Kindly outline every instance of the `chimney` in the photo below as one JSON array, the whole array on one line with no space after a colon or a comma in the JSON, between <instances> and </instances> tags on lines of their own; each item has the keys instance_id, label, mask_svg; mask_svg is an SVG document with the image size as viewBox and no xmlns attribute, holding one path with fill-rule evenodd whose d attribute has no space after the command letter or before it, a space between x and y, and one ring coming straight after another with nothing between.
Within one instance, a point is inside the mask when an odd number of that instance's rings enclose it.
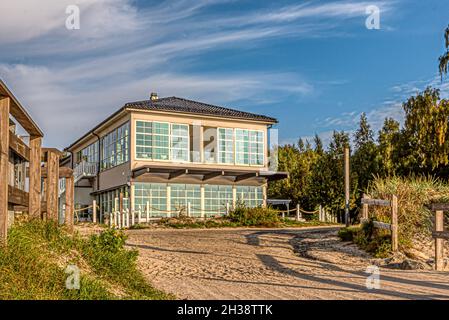
<instances>
[{"instance_id":1,"label":"chimney","mask_svg":"<svg viewBox=\"0 0 449 320\"><path fill-rule=\"evenodd\" d=\"M158 100L158 96L157 93L153 92L150 94L150 100L153 101Z\"/></svg>"}]
</instances>

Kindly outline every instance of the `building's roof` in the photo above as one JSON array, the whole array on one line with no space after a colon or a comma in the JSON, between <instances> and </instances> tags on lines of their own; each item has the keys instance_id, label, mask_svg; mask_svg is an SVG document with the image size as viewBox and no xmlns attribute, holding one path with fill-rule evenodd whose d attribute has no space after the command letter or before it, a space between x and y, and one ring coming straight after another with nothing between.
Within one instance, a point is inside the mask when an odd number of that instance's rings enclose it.
<instances>
[{"instance_id":1,"label":"building's roof","mask_svg":"<svg viewBox=\"0 0 449 320\"><path fill-rule=\"evenodd\" d=\"M149 100L127 103L124 108L148 110L164 111L195 114L215 116L227 118L234 118L274 123L278 123L276 119L271 117L227 108L181 98L175 97L167 97L154 100Z\"/></svg>"},{"instance_id":2,"label":"building's roof","mask_svg":"<svg viewBox=\"0 0 449 320\"><path fill-rule=\"evenodd\" d=\"M271 117L232 109L213 105L177 97L167 97L153 100L147 100L127 103L122 107L103 121L81 137L64 150L68 150L98 129L125 110L147 110L162 111L188 114L205 115L223 118L240 119L244 120L259 121L273 124L278 122L277 119Z\"/></svg>"}]
</instances>

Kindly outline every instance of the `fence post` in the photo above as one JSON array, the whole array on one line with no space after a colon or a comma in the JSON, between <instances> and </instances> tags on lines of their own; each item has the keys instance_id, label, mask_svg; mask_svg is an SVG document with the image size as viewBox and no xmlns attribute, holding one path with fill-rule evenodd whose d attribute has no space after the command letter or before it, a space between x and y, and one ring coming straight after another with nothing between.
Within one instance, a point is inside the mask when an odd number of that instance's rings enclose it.
<instances>
[{"instance_id":1,"label":"fence post","mask_svg":"<svg viewBox=\"0 0 449 320\"><path fill-rule=\"evenodd\" d=\"M439 238L435 238L435 270L438 271L442 271L444 266L443 263L443 239ZM444 229L444 212L442 211L436 211L435 214L435 231L443 231Z\"/></svg>"},{"instance_id":2,"label":"fence post","mask_svg":"<svg viewBox=\"0 0 449 320\"><path fill-rule=\"evenodd\" d=\"M146 222L149 223L150 213L150 205L149 201L147 201L146 206Z\"/></svg>"},{"instance_id":3,"label":"fence post","mask_svg":"<svg viewBox=\"0 0 449 320\"><path fill-rule=\"evenodd\" d=\"M300 219L300 207L298 203L296 206L296 220L299 221Z\"/></svg>"},{"instance_id":4,"label":"fence post","mask_svg":"<svg viewBox=\"0 0 449 320\"><path fill-rule=\"evenodd\" d=\"M363 204L362 207L362 218L368 220L369 216L368 211L368 204ZM368 198L364 193L363 195L363 199L367 199Z\"/></svg>"},{"instance_id":5,"label":"fence post","mask_svg":"<svg viewBox=\"0 0 449 320\"><path fill-rule=\"evenodd\" d=\"M96 200L93 200L93 206L92 221L95 225L97 221L97 207Z\"/></svg>"},{"instance_id":6,"label":"fence post","mask_svg":"<svg viewBox=\"0 0 449 320\"><path fill-rule=\"evenodd\" d=\"M141 224L141 211L139 207L139 210L137 212L137 224Z\"/></svg>"},{"instance_id":7,"label":"fence post","mask_svg":"<svg viewBox=\"0 0 449 320\"><path fill-rule=\"evenodd\" d=\"M397 252L398 250L398 206L397 197L396 195L392 195L391 202L392 226L391 224L392 232L392 248L393 252Z\"/></svg>"},{"instance_id":8,"label":"fence post","mask_svg":"<svg viewBox=\"0 0 449 320\"><path fill-rule=\"evenodd\" d=\"M229 202L226 202L226 216L228 216L230 211L230 207Z\"/></svg>"},{"instance_id":9,"label":"fence post","mask_svg":"<svg viewBox=\"0 0 449 320\"><path fill-rule=\"evenodd\" d=\"M189 201L187 204L187 216L190 217L191 213L191 204Z\"/></svg>"}]
</instances>

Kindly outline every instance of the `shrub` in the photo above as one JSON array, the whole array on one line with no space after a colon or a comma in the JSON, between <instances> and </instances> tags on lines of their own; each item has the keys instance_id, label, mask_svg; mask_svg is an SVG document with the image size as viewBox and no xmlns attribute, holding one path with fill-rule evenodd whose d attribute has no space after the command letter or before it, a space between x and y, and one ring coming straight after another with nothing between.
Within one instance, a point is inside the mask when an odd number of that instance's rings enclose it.
<instances>
[{"instance_id":1,"label":"shrub","mask_svg":"<svg viewBox=\"0 0 449 320\"><path fill-rule=\"evenodd\" d=\"M449 185L438 179L429 177L416 176L405 178L396 177L384 178L376 178L369 186L368 194L373 198L381 198L385 199L394 194L398 197L398 226L399 250L406 250L412 246L413 239L419 238L426 238L430 239L433 226L432 219L434 214L425 206L433 202L447 202L449 199ZM375 216L377 220L390 223L391 220L389 208L372 206L369 214ZM382 241L382 246L386 246L386 242L388 239ZM383 237L381 232L375 235Z\"/></svg>"},{"instance_id":2,"label":"shrub","mask_svg":"<svg viewBox=\"0 0 449 320\"><path fill-rule=\"evenodd\" d=\"M278 212L271 208L267 207L257 207L251 208L247 207L243 204L240 203L236 205L235 209L231 210L227 218L231 221L239 224L245 226L258 226L271 227L278 226L281 222Z\"/></svg>"},{"instance_id":3,"label":"shrub","mask_svg":"<svg viewBox=\"0 0 449 320\"><path fill-rule=\"evenodd\" d=\"M341 228L338 233L338 235L341 239L343 241L354 241L354 239L357 234L360 230L360 227L355 226L351 226L346 228Z\"/></svg>"}]
</instances>

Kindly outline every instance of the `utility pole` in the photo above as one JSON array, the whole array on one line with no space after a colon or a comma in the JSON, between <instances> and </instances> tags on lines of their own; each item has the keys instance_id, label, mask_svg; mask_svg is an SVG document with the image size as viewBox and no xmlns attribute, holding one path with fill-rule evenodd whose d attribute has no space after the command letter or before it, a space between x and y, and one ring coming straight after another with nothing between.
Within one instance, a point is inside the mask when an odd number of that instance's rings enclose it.
<instances>
[{"instance_id":1,"label":"utility pole","mask_svg":"<svg viewBox=\"0 0 449 320\"><path fill-rule=\"evenodd\" d=\"M350 188L349 183L350 185L350 178L349 180L350 174L350 169L349 158L350 152L349 147L345 147L344 152L344 164L345 184L345 223L348 228L350 222L349 215L349 206Z\"/></svg>"}]
</instances>

